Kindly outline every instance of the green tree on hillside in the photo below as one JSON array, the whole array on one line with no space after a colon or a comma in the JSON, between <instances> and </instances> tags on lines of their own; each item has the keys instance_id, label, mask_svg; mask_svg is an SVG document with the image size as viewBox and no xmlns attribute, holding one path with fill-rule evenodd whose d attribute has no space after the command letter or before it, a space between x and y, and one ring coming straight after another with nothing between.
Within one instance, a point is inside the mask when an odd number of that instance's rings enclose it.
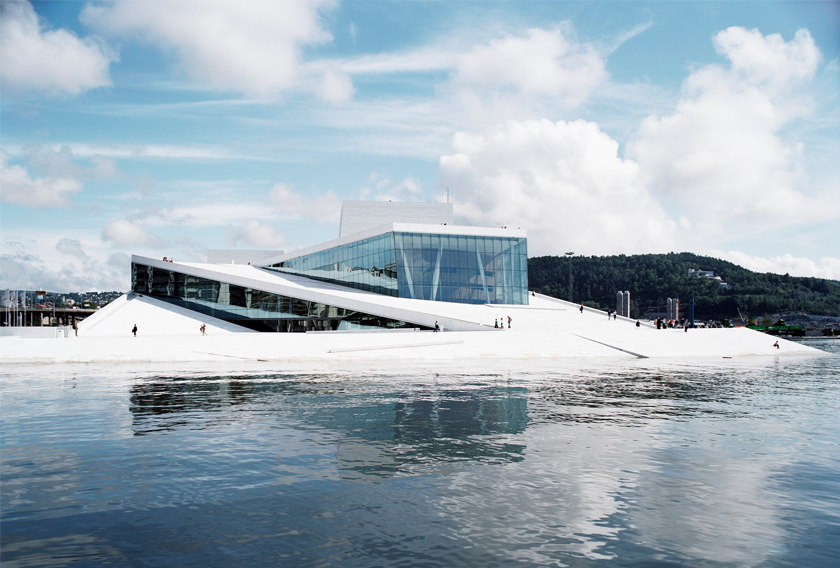
<instances>
[{"instance_id":1,"label":"green tree on hillside","mask_svg":"<svg viewBox=\"0 0 840 568\"><path fill-rule=\"evenodd\" d=\"M741 314L755 318L767 313L795 312L819 315L840 316L840 283L825 279L757 273L723 260L686 253L574 257L545 256L529 259L529 287L541 293L564 299L569 295L569 261L572 267L574 301L593 303L605 309L614 308L616 290L629 290L631 295L631 316L637 317L640 311L652 310L665 311L667 297L679 298L682 316L687 316L690 297L695 296L695 317L699 319L732 319ZM724 288L718 280L688 276L688 269L711 270L729 286Z\"/></svg>"}]
</instances>

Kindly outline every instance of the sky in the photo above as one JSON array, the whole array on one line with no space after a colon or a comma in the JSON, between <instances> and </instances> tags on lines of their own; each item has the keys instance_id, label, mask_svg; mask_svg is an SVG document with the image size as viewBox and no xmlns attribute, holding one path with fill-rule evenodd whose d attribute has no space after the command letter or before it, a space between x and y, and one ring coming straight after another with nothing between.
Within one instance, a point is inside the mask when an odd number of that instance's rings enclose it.
<instances>
[{"instance_id":1,"label":"sky","mask_svg":"<svg viewBox=\"0 0 840 568\"><path fill-rule=\"evenodd\" d=\"M529 256L635 254L685 251L722 258L761 272L840 279L840 2L465 2L213 1L35 2L0 0L0 287L62 292L129 289L131 254L203 263L208 248L291 250L336 238L342 200L452 201L458 224L520 227L528 231Z\"/></svg>"}]
</instances>

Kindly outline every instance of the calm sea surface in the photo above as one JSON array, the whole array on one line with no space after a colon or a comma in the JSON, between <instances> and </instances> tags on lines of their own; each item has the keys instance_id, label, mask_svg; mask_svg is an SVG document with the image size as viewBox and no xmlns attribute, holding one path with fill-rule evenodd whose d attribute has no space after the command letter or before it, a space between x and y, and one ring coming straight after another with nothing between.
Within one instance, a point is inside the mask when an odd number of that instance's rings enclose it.
<instances>
[{"instance_id":1,"label":"calm sea surface","mask_svg":"<svg viewBox=\"0 0 840 568\"><path fill-rule=\"evenodd\" d=\"M284 566L704 566L839 566L840 557L840 347L819 339L808 343L835 354L831 357L734 361L498 364L492 367L355 365L329 369L234 367L33 366L0 368L2 566Z\"/></svg>"}]
</instances>

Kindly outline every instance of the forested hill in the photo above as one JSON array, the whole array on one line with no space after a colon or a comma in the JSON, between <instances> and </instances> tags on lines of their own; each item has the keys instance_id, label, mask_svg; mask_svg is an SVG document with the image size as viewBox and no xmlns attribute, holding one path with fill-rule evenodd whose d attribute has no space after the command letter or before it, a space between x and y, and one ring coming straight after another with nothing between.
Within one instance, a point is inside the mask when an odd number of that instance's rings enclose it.
<instances>
[{"instance_id":1,"label":"forested hill","mask_svg":"<svg viewBox=\"0 0 840 568\"><path fill-rule=\"evenodd\" d=\"M576 257L547 256L528 259L529 288L554 297L569 299L569 265L571 261L573 301L597 307L614 309L616 291L629 290L631 294L631 317L637 317L649 310L665 311L666 298L679 298L682 316L687 317L690 297L695 295L695 318L700 319L732 319L738 317L738 308L745 317L758 318L765 314L797 312L818 315L840 316L840 281L753 272L724 260L687 253ZM718 280L688 276L689 268L715 272L729 287L722 286Z\"/></svg>"}]
</instances>

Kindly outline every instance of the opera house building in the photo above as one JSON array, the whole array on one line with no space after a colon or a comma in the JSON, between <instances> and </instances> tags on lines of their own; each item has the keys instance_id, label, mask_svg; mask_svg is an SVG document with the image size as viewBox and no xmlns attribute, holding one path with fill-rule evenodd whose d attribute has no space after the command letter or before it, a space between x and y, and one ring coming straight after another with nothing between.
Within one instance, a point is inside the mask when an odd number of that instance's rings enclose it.
<instances>
[{"instance_id":1,"label":"opera house building","mask_svg":"<svg viewBox=\"0 0 840 568\"><path fill-rule=\"evenodd\" d=\"M132 257L132 291L256 331L283 332L394 328L432 328L435 322L427 317L410 317L410 303L397 310L400 304L387 299L405 299L466 304L528 305L527 241L524 229L453 226L451 204L371 202L344 202L341 236L333 241L244 265L235 261L206 264L164 262L137 256ZM214 251L216 260L224 260L224 251ZM343 292L363 291L368 294L348 294ZM401 217L413 222L394 222ZM358 302L364 297L365 308Z\"/></svg>"},{"instance_id":2,"label":"opera house building","mask_svg":"<svg viewBox=\"0 0 840 568\"><path fill-rule=\"evenodd\" d=\"M794 342L773 338L746 328L722 329L658 330L650 324L528 291L526 231L512 227L454 226L452 204L347 201L343 205L339 238L322 244L293 251L208 250L207 262L185 262L168 258L131 257L131 290L82 321L76 329L48 329L67 341L31 341L1 337L0 363L127 362L142 364L173 363L246 364L301 364L308 370L314 362L335 368L355 359L376 370L376 361L425 361L424 365L487 365L495 373L526 361L532 370L536 360L556 366L555 359L597 360L599 367L606 360L665 358L681 361L690 358L742 359L746 365L752 356L822 355L821 351Z\"/></svg>"}]
</instances>

